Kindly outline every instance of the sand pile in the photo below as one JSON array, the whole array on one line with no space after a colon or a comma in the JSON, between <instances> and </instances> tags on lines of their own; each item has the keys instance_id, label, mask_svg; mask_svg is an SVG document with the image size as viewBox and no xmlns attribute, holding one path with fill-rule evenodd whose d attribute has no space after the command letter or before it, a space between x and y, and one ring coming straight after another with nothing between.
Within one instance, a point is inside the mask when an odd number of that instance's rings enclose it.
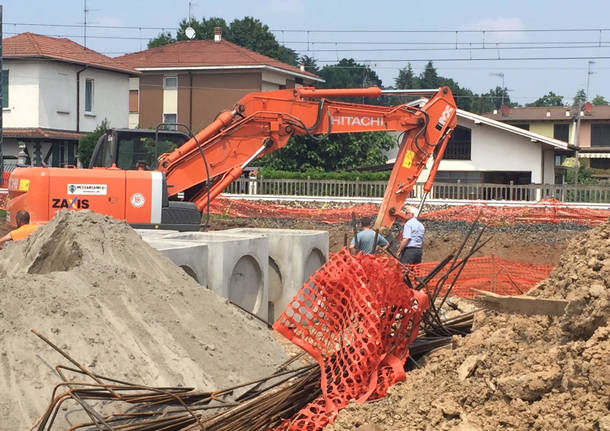
<instances>
[{"instance_id":1,"label":"sand pile","mask_svg":"<svg viewBox=\"0 0 610 431\"><path fill-rule=\"evenodd\" d=\"M158 386L192 386L204 390L214 390L268 375L287 357L263 324L238 310L195 282L161 254L144 243L126 223L85 211L61 213L27 240L10 244L0 252L0 378L0 430L28 429L49 403L52 388L59 381L51 366L66 362L30 332L31 327L37 329L94 372L132 382Z\"/></svg>"},{"instance_id":2,"label":"sand pile","mask_svg":"<svg viewBox=\"0 0 610 431\"><path fill-rule=\"evenodd\" d=\"M486 312L477 314L473 333L465 337L454 337L452 347L436 351L426 359L421 368L408 373L406 381L393 387L385 399L362 405L352 404L340 413L336 423L327 430L352 430L365 423L376 424L385 430L493 430L497 429L540 430L558 429L571 430L610 430L610 327L608 323L610 308L610 222L584 233L579 233L568 246L559 265L546 280L540 283L532 294L552 298L567 298L570 302L563 317L509 315Z\"/></svg>"}]
</instances>

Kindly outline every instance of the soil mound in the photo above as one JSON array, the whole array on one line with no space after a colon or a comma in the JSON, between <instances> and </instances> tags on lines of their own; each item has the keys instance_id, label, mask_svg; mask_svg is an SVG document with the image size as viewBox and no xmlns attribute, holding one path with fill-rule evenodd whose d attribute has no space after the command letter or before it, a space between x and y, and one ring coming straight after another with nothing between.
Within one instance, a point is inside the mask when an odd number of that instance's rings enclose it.
<instances>
[{"instance_id":1,"label":"soil mound","mask_svg":"<svg viewBox=\"0 0 610 431\"><path fill-rule=\"evenodd\" d=\"M0 358L0 430L28 429L47 406L52 389L58 381L52 366L66 361L30 332L33 327L47 336L93 372L127 381L157 386L191 386L204 390L214 390L268 375L287 357L265 326L200 286L164 256L150 247L126 224L98 214L84 212L62 212L28 239L10 244L0 252Z\"/></svg>"},{"instance_id":2,"label":"soil mound","mask_svg":"<svg viewBox=\"0 0 610 431\"><path fill-rule=\"evenodd\" d=\"M561 320L561 325L566 336L572 339L586 339L592 336L597 328L608 325L610 316L610 221L587 232L579 233L576 239L570 242L562 256L559 264L552 272L549 277L538 285L530 294L535 296L552 297L559 297L569 300L569 304L564 315Z\"/></svg>"},{"instance_id":3,"label":"soil mound","mask_svg":"<svg viewBox=\"0 0 610 431\"><path fill-rule=\"evenodd\" d=\"M454 337L452 346L429 355L419 368L407 374L406 381L391 388L385 399L362 405L352 404L342 411L334 425L326 428L331 431L354 429L363 424L375 424L386 430L493 430L498 429L533 430L562 429L569 430L592 429L610 429L610 328L608 324L610 271L610 221L584 233L580 233L571 241L561 259L561 263L546 280L540 283L531 294L547 297L562 297L570 301L565 314L559 317L509 315L484 312L476 314L474 331L466 337Z\"/></svg>"}]
</instances>

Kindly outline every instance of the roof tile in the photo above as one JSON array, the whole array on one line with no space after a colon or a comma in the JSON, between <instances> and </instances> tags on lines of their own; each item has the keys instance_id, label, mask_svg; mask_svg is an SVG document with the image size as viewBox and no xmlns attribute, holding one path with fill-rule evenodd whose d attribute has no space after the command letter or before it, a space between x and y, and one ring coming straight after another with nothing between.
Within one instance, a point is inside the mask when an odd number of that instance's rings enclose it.
<instances>
[{"instance_id":1,"label":"roof tile","mask_svg":"<svg viewBox=\"0 0 610 431\"><path fill-rule=\"evenodd\" d=\"M143 68L201 67L210 66L253 66L262 65L275 67L290 72L308 76L315 80L320 78L311 72L302 71L298 68L240 46L228 41L215 42L210 40L190 40L188 41L181 41L118 57L115 60L135 69Z\"/></svg>"},{"instance_id":2,"label":"roof tile","mask_svg":"<svg viewBox=\"0 0 610 431\"><path fill-rule=\"evenodd\" d=\"M500 121L572 121L575 114L577 114L576 109L570 106L560 106L556 107L520 107L510 108L507 115L503 115L498 109L497 113L488 113L482 115L485 117ZM610 119L610 106L597 105L592 108L592 113L585 113L581 118L588 120L606 120ZM567 111L570 115L565 115Z\"/></svg>"},{"instance_id":3,"label":"roof tile","mask_svg":"<svg viewBox=\"0 0 610 431\"><path fill-rule=\"evenodd\" d=\"M104 69L131 74L139 74L140 73L131 68L115 61L114 59L87 48L67 38L58 38L30 33L29 32L16 35L3 40L3 58L22 58L26 57L39 58L48 58L73 63L88 65Z\"/></svg>"}]
</instances>

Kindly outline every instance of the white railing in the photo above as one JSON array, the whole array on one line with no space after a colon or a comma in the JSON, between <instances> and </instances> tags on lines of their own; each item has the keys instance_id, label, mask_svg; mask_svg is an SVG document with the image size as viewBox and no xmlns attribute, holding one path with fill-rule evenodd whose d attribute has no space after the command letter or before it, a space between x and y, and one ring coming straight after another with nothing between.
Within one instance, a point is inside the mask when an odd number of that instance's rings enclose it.
<instances>
[{"instance_id":1,"label":"white railing","mask_svg":"<svg viewBox=\"0 0 610 431\"><path fill-rule=\"evenodd\" d=\"M534 184L524 185L480 183L435 183L429 197L431 199L459 200L514 201L538 201L542 199L554 198L565 202L583 202L606 203L610 202L610 185L572 185ZM267 179L260 177L255 179L249 178L240 178L233 182L225 191L226 193L267 195L294 196L357 197L383 197L388 181L363 181L296 179ZM423 190L423 183L417 183L409 197L416 198L421 197Z\"/></svg>"}]
</instances>

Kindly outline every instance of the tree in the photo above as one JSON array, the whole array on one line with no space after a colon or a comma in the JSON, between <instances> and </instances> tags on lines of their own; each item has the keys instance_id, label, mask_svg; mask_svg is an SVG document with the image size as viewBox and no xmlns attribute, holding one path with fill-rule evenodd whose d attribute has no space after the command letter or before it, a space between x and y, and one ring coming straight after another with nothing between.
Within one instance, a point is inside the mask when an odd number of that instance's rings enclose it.
<instances>
[{"instance_id":1,"label":"tree","mask_svg":"<svg viewBox=\"0 0 610 431\"><path fill-rule=\"evenodd\" d=\"M98 140L110 127L109 121L105 118L96 128L94 131L79 139L78 144L78 150L80 163L84 166L88 167L94 150Z\"/></svg>"},{"instance_id":2,"label":"tree","mask_svg":"<svg viewBox=\"0 0 610 431\"><path fill-rule=\"evenodd\" d=\"M584 89L579 89L573 99L573 106L580 106L585 103L587 98Z\"/></svg>"},{"instance_id":3,"label":"tree","mask_svg":"<svg viewBox=\"0 0 610 431\"><path fill-rule=\"evenodd\" d=\"M299 65L303 65L304 66L306 71L311 72L309 73L319 74L319 68L315 59L306 55L304 55L299 58Z\"/></svg>"},{"instance_id":4,"label":"tree","mask_svg":"<svg viewBox=\"0 0 610 431\"><path fill-rule=\"evenodd\" d=\"M609 105L609 102L602 96L598 95L592 100L592 104L597 106L608 105Z\"/></svg>"},{"instance_id":5,"label":"tree","mask_svg":"<svg viewBox=\"0 0 610 431\"><path fill-rule=\"evenodd\" d=\"M546 107L559 106L563 106L563 97L555 94L555 93L551 91L545 95L533 102L525 105L528 107Z\"/></svg>"},{"instance_id":6,"label":"tree","mask_svg":"<svg viewBox=\"0 0 610 431\"><path fill-rule=\"evenodd\" d=\"M270 57L274 58L291 65L296 65L298 56L296 52L279 44L269 27L257 19L250 17L245 17L241 19L236 19L228 25L223 18L213 17L207 19L204 17L200 22L193 18L189 20L184 19L180 22L176 38L172 37L170 33L162 33L147 44L149 48L188 39L185 32L186 28L191 27L195 30L195 40L213 40L215 27L220 27L223 39Z\"/></svg>"},{"instance_id":7,"label":"tree","mask_svg":"<svg viewBox=\"0 0 610 431\"><path fill-rule=\"evenodd\" d=\"M510 97L507 89L498 86L494 89L490 89L487 93L481 95L481 98L486 99L489 105L491 105L492 109L500 109L503 104L507 106L517 106L517 104L511 102Z\"/></svg>"},{"instance_id":8,"label":"tree","mask_svg":"<svg viewBox=\"0 0 610 431\"><path fill-rule=\"evenodd\" d=\"M176 39L172 36L170 32L161 32L157 37L153 39L148 42L148 49L153 48L165 45L176 42Z\"/></svg>"},{"instance_id":9,"label":"tree","mask_svg":"<svg viewBox=\"0 0 610 431\"><path fill-rule=\"evenodd\" d=\"M399 70L399 74L397 78L395 78L395 85L397 89L413 89L417 88L418 83L410 63L408 63L407 67Z\"/></svg>"},{"instance_id":10,"label":"tree","mask_svg":"<svg viewBox=\"0 0 610 431\"><path fill-rule=\"evenodd\" d=\"M438 74L431 61L429 61L426 66L424 70L419 77L419 84L420 88L431 89L438 88L440 83Z\"/></svg>"},{"instance_id":11,"label":"tree","mask_svg":"<svg viewBox=\"0 0 610 431\"><path fill-rule=\"evenodd\" d=\"M382 150L388 150L396 145L396 140L384 132L372 132L366 133L329 135L319 140L304 136L294 136L285 147L261 159L260 164L268 168L280 170L297 171L303 172L312 169L327 171L353 170L363 166L369 166L383 163L388 159L382 154Z\"/></svg>"},{"instance_id":12,"label":"tree","mask_svg":"<svg viewBox=\"0 0 610 431\"><path fill-rule=\"evenodd\" d=\"M362 88L370 86L381 86L382 82L378 75L366 65L357 63L354 59L343 59L340 60L337 64L325 66L320 70L319 74L326 82L320 85L325 88Z\"/></svg>"}]
</instances>

